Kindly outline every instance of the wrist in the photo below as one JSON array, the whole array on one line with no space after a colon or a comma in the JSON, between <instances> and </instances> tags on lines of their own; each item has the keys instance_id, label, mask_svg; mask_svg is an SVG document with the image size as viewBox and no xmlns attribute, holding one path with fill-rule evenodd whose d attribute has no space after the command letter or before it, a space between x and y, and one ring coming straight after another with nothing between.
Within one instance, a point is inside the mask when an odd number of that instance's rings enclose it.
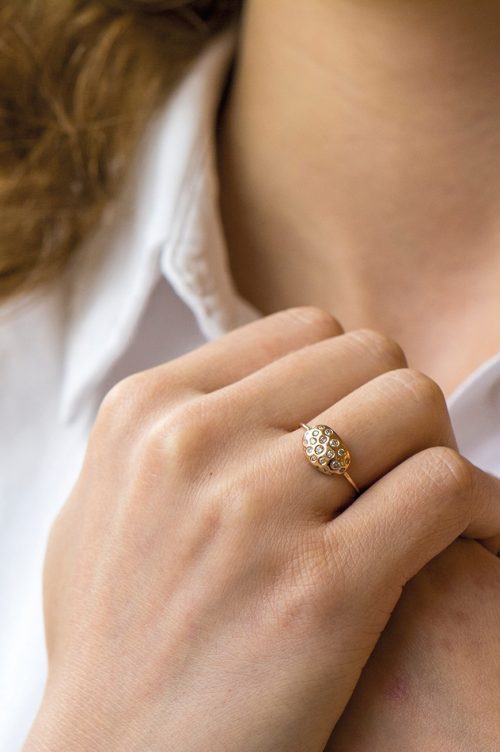
<instances>
[{"instance_id":1,"label":"wrist","mask_svg":"<svg viewBox=\"0 0 500 752\"><path fill-rule=\"evenodd\" d=\"M71 728L69 724L62 718L48 709L41 709L37 715L21 752L67 752L69 749L73 752L89 752L98 748L90 744L85 744L75 727Z\"/></svg>"},{"instance_id":2,"label":"wrist","mask_svg":"<svg viewBox=\"0 0 500 752\"><path fill-rule=\"evenodd\" d=\"M57 722L53 715L44 710L40 710L36 717L21 752L62 752L70 749L74 752L83 752L83 746L79 746L77 741L73 738L64 727L64 723Z\"/></svg>"},{"instance_id":3,"label":"wrist","mask_svg":"<svg viewBox=\"0 0 500 752\"><path fill-rule=\"evenodd\" d=\"M70 693L46 693L21 752L89 752L113 752L111 743L100 726L99 713L93 713L86 702L76 703Z\"/></svg>"}]
</instances>

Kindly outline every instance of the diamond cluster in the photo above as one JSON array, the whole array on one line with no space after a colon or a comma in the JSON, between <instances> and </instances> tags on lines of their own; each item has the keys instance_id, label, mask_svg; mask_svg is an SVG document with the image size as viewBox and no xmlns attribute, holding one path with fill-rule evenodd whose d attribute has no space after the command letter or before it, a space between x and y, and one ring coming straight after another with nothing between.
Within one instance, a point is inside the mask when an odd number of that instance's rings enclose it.
<instances>
[{"instance_id":1,"label":"diamond cluster","mask_svg":"<svg viewBox=\"0 0 500 752\"><path fill-rule=\"evenodd\" d=\"M346 447L338 435L329 426L323 425L317 425L304 432L303 442L304 450L308 459L320 470L327 474L341 474L346 471L350 463L350 455Z\"/></svg>"}]
</instances>

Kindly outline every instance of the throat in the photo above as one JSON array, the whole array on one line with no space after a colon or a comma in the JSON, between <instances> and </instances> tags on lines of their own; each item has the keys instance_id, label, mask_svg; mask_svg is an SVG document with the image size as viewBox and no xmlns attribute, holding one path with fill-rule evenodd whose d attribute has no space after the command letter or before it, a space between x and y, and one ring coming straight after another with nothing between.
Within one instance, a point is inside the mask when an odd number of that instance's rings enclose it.
<instances>
[{"instance_id":1,"label":"throat","mask_svg":"<svg viewBox=\"0 0 500 752\"><path fill-rule=\"evenodd\" d=\"M380 329L400 342L413 365L437 379L449 394L476 365L500 349L500 184L500 98L497 93L500 76L500 5L482 0L477 3L442 0L383 0L375 5L361 0L317 2L247 0L234 74L220 116L218 131L218 166L220 178L220 205L232 272L240 293L265 314L291 305L312 304L328 308L347 330L364 326Z\"/></svg>"}]
</instances>

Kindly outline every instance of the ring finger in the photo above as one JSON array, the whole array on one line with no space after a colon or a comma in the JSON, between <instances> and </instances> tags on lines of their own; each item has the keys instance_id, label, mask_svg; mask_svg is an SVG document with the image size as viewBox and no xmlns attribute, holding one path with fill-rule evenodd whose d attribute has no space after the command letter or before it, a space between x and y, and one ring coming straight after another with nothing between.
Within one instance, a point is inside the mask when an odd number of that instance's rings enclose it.
<instances>
[{"instance_id":1,"label":"ring finger","mask_svg":"<svg viewBox=\"0 0 500 752\"><path fill-rule=\"evenodd\" d=\"M308 424L325 424L333 428L345 443L351 455L351 463L347 471L362 491L409 457L431 446L446 446L456 449L457 445L449 417L445 398L439 386L427 376L412 369L397 369L380 375L350 393L312 419L305 419ZM271 456L278 456L278 468L274 463L273 472L278 478L281 472L294 490L294 497L301 508L305 505L328 516L340 510L354 498L354 491L345 478L339 475L328 476L316 470L306 457L302 442L304 429L298 428L285 434L276 431L274 438L276 453L270 452Z\"/></svg>"}]
</instances>

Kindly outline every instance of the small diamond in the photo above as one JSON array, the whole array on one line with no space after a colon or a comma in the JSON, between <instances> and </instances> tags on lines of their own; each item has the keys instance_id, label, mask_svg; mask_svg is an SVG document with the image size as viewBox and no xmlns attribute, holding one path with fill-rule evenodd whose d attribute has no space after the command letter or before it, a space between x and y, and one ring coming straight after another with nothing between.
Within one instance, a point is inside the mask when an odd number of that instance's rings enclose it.
<instances>
[{"instance_id":1,"label":"small diamond","mask_svg":"<svg viewBox=\"0 0 500 752\"><path fill-rule=\"evenodd\" d=\"M319 462L321 465L325 465L327 462L327 458L323 456L319 458Z\"/></svg>"},{"instance_id":2,"label":"small diamond","mask_svg":"<svg viewBox=\"0 0 500 752\"><path fill-rule=\"evenodd\" d=\"M341 465L338 461L334 460L332 460L329 464L330 468L334 470L339 469L340 469Z\"/></svg>"},{"instance_id":3,"label":"small diamond","mask_svg":"<svg viewBox=\"0 0 500 752\"><path fill-rule=\"evenodd\" d=\"M322 453L323 449L323 447L319 445L318 444L315 448L315 451L318 455Z\"/></svg>"},{"instance_id":4,"label":"small diamond","mask_svg":"<svg viewBox=\"0 0 500 752\"><path fill-rule=\"evenodd\" d=\"M314 453L311 457L311 461L315 462L318 459L316 455Z\"/></svg>"},{"instance_id":5,"label":"small diamond","mask_svg":"<svg viewBox=\"0 0 500 752\"><path fill-rule=\"evenodd\" d=\"M303 440L303 445L306 446L308 446L308 440L306 439Z\"/></svg>"},{"instance_id":6,"label":"small diamond","mask_svg":"<svg viewBox=\"0 0 500 752\"><path fill-rule=\"evenodd\" d=\"M320 431L315 429L314 431L313 429L312 435L315 436L319 436L320 432Z\"/></svg>"},{"instance_id":7,"label":"small diamond","mask_svg":"<svg viewBox=\"0 0 500 752\"><path fill-rule=\"evenodd\" d=\"M314 453L314 448L312 447L308 447L306 451L308 452L306 453L310 455Z\"/></svg>"},{"instance_id":8,"label":"small diamond","mask_svg":"<svg viewBox=\"0 0 500 752\"><path fill-rule=\"evenodd\" d=\"M329 443L331 447L337 447L339 445L339 441L336 439L331 439Z\"/></svg>"},{"instance_id":9,"label":"small diamond","mask_svg":"<svg viewBox=\"0 0 500 752\"><path fill-rule=\"evenodd\" d=\"M335 453L333 450L328 450L327 453L326 452L328 458L330 458L334 457Z\"/></svg>"},{"instance_id":10,"label":"small diamond","mask_svg":"<svg viewBox=\"0 0 500 752\"><path fill-rule=\"evenodd\" d=\"M320 436L319 441L319 442L323 444L327 442L328 441L327 437L323 435L324 436Z\"/></svg>"},{"instance_id":11,"label":"small diamond","mask_svg":"<svg viewBox=\"0 0 500 752\"><path fill-rule=\"evenodd\" d=\"M313 445L317 443L317 439L315 438L311 438L309 443Z\"/></svg>"},{"instance_id":12,"label":"small diamond","mask_svg":"<svg viewBox=\"0 0 500 752\"><path fill-rule=\"evenodd\" d=\"M332 433L332 429L326 428L324 432L327 436L330 436Z\"/></svg>"},{"instance_id":13,"label":"small diamond","mask_svg":"<svg viewBox=\"0 0 500 752\"><path fill-rule=\"evenodd\" d=\"M338 451L338 455L341 456L345 454L345 450L343 448L339 448Z\"/></svg>"}]
</instances>

